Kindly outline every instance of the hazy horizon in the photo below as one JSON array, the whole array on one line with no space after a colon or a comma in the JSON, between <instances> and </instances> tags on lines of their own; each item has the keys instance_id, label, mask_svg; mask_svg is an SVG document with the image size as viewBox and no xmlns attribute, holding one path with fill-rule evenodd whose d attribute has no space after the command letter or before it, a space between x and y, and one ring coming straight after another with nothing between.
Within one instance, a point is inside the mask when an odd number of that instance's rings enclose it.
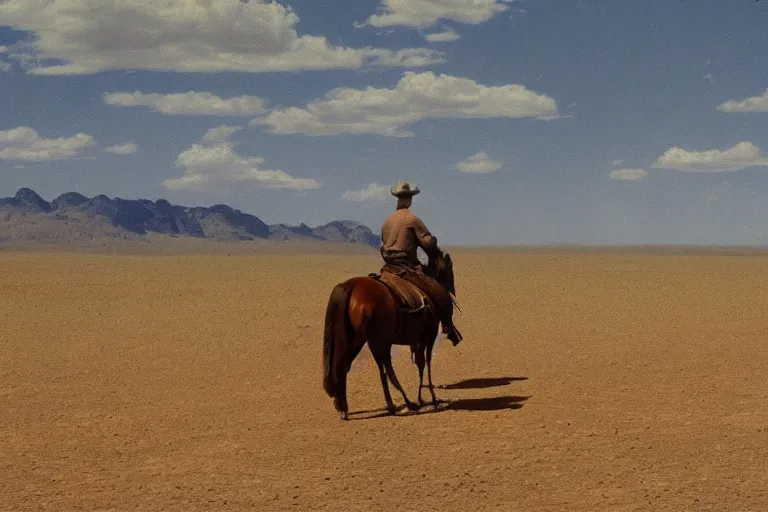
<instances>
[{"instance_id":1,"label":"hazy horizon","mask_svg":"<svg viewBox=\"0 0 768 512\"><path fill-rule=\"evenodd\" d=\"M768 5L764 2L703 0L695 4L617 1L612 3L514 0L415 0L407 5L395 0L370 0L322 5L306 0L273 3L221 0L141 3L119 2L94 10L87 1L63 0L43 5L32 0L0 4L0 197L12 196L21 187L31 188L48 201L65 192L206 206L223 203L271 223L319 225L335 220L354 220L376 231L395 204L387 189L398 180L412 180L422 189L412 208L445 246L640 245L768 246L768 55Z\"/></svg>"}]
</instances>

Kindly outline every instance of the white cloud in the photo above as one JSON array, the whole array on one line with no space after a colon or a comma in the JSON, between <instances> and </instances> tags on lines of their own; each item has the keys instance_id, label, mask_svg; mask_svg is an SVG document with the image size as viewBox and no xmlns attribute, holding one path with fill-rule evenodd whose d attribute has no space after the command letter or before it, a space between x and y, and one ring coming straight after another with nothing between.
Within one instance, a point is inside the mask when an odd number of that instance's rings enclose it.
<instances>
[{"instance_id":1,"label":"white cloud","mask_svg":"<svg viewBox=\"0 0 768 512\"><path fill-rule=\"evenodd\" d=\"M410 49L410 59L395 58L390 50L374 48L349 48L331 45L324 36L299 35L295 28L300 18L290 9L270 0L155 0L151 2L130 0L12 0L0 2L0 21L13 29L33 33L35 38L8 46L8 53L16 58L34 74L89 74L112 70L141 69L186 72L242 71L251 72L333 69L352 69L367 66L411 65L442 62L442 54L428 49ZM43 59L57 59L65 63L43 65Z\"/></svg>"},{"instance_id":2,"label":"white cloud","mask_svg":"<svg viewBox=\"0 0 768 512\"><path fill-rule=\"evenodd\" d=\"M442 32L437 33L425 34L425 39L431 42L449 42L459 40L462 36L452 29L449 29Z\"/></svg>"},{"instance_id":3,"label":"white cloud","mask_svg":"<svg viewBox=\"0 0 768 512\"><path fill-rule=\"evenodd\" d=\"M103 99L106 104L125 107L140 106L149 106L156 112L172 115L240 116L248 116L259 115L265 112L264 101L261 97L244 95L227 99L223 99L209 92L197 92L193 91L171 94L143 93L139 91L128 93L105 93Z\"/></svg>"},{"instance_id":4,"label":"white cloud","mask_svg":"<svg viewBox=\"0 0 768 512\"><path fill-rule=\"evenodd\" d=\"M4 54L8 53L8 49L7 46L0 46L0 54Z\"/></svg>"},{"instance_id":5,"label":"white cloud","mask_svg":"<svg viewBox=\"0 0 768 512\"><path fill-rule=\"evenodd\" d=\"M378 201L383 201L391 198L390 187L389 185L383 185L376 183L370 183L366 188L355 190L348 190L343 193L343 198L347 200L355 202Z\"/></svg>"},{"instance_id":6,"label":"white cloud","mask_svg":"<svg viewBox=\"0 0 768 512\"><path fill-rule=\"evenodd\" d=\"M768 88L765 89L764 95L760 96L751 97L740 101L732 99L725 102L718 106L717 110L721 112L732 113L757 112L768 112Z\"/></svg>"},{"instance_id":7,"label":"white cloud","mask_svg":"<svg viewBox=\"0 0 768 512\"><path fill-rule=\"evenodd\" d=\"M411 68L424 67L445 62L441 54L427 49L415 48L417 49L406 49L394 51L386 50L370 50L370 55L377 55L376 65L384 67L406 67Z\"/></svg>"},{"instance_id":8,"label":"white cloud","mask_svg":"<svg viewBox=\"0 0 768 512\"><path fill-rule=\"evenodd\" d=\"M502 164L492 159L484 152L480 152L473 155L456 164L455 168L461 172L478 174L489 173L501 168Z\"/></svg>"},{"instance_id":9,"label":"white cloud","mask_svg":"<svg viewBox=\"0 0 768 512\"><path fill-rule=\"evenodd\" d=\"M616 166L620 165L624 163L624 160L618 159L614 160L611 163L612 166Z\"/></svg>"},{"instance_id":10,"label":"white cloud","mask_svg":"<svg viewBox=\"0 0 768 512\"><path fill-rule=\"evenodd\" d=\"M0 159L9 160L42 161L66 159L76 157L86 149L94 145L94 139L89 135L80 133L68 138L47 139L40 137L34 129L22 126L6 131L0 131Z\"/></svg>"},{"instance_id":11,"label":"white cloud","mask_svg":"<svg viewBox=\"0 0 768 512\"><path fill-rule=\"evenodd\" d=\"M252 186L258 188L290 190L296 191L318 189L322 184L313 179L294 177L282 170L264 170L259 167L265 162L264 158L241 156L235 151L234 144L226 139L233 132L231 127L224 126L210 129L202 141L181 152L176 159L175 165L183 170L183 175L178 178L164 180L163 185L169 189L186 189L197 190L215 187L243 187Z\"/></svg>"},{"instance_id":12,"label":"white cloud","mask_svg":"<svg viewBox=\"0 0 768 512\"><path fill-rule=\"evenodd\" d=\"M647 170L636 168L626 168L611 171L609 178L613 180L634 181L640 180L645 178L648 174Z\"/></svg>"},{"instance_id":13,"label":"white cloud","mask_svg":"<svg viewBox=\"0 0 768 512\"><path fill-rule=\"evenodd\" d=\"M393 89L378 89L370 87L364 89L340 88L330 91L324 99L313 100L306 108L291 107L271 111L268 115L252 120L249 125L269 125L271 133L284 134L333 135L345 133L354 134L374 134L398 137L409 137L414 135L403 127L424 119L437 118L490 118L494 117L547 119L558 116L556 102L546 95L540 95L520 85L484 86L470 79L426 72L422 73L406 72Z\"/></svg>"},{"instance_id":14,"label":"white cloud","mask_svg":"<svg viewBox=\"0 0 768 512\"><path fill-rule=\"evenodd\" d=\"M209 129L203 137L201 142L212 144L220 143L228 141L232 135L242 130L243 128L239 126L221 125L216 127Z\"/></svg>"},{"instance_id":15,"label":"white cloud","mask_svg":"<svg viewBox=\"0 0 768 512\"><path fill-rule=\"evenodd\" d=\"M399 25L422 28L432 25L442 19L476 25L487 21L496 15L509 9L505 4L510 0L383 0L377 14L371 15L363 24L356 24L357 27L368 25L376 27Z\"/></svg>"},{"instance_id":16,"label":"white cloud","mask_svg":"<svg viewBox=\"0 0 768 512\"><path fill-rule=\"evenodd\" d=\"M678 147L670 148L657 158L652 167L657 168L675 169L686 172L716 172L735 171L754 166L768 166L768 159L762 156L759 149L750 142L740 142L725 151L711 150L700 152L688 151Z\"/></svg>"},{"instance_id":17,"label":"white cloud","mask_svg":"<svg viewBox=\"0 0 768 512\"><path fill-rule=\"evenodd\" d=\"M128 143L111 146L104 149L105 153L106 152L114 153L120 155L127 155L136 153L137 149L138 149L136 144L132 142L128 142Z\"/></svg>"}]
</instances>

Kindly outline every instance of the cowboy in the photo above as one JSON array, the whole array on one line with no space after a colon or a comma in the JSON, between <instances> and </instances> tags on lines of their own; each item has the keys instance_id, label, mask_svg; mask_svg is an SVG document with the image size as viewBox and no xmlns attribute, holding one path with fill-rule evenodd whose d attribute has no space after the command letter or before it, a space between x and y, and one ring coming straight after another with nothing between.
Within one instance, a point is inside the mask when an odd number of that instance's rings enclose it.
<instances>
[{"instance_id":1,"label":"cowboy","mask_svg":"<svg viewBox=\"0 0 768 512\"><path fill-rule=\"evenodd\" d=\"M397 186L390 188L390 193L397 198L397 208L384 222L382 227L380 252L385 263L381 271L391 271L415 285L431 298L437 307L442 326L442 331L455 346L463 339L452 322L453 302L447 289L434 279L424 273L421 262L417 259L417 248L421 247L429 256L437 246L437 238L431 234L420 218L410 211L413 196L420 193L419 187L406 182L398 181Z\"/></svg>"}]
</instances>

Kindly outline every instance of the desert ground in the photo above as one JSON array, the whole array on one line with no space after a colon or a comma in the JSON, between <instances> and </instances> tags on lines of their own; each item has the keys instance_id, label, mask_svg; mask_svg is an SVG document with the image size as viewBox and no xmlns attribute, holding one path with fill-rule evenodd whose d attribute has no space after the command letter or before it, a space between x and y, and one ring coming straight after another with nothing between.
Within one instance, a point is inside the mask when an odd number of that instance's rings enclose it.
<instances>
[{"instance_id":1,"label":"desert ground","mask_svg":"<svg viewBox=\"0 0 768 512\"><path fill-rule=\"evenodd\" d=\"M344 255L329 249L257 250L242 245L236 250L131 254L21 249L0 251L0 510L128 510L603 511L768 511L768 254L748 251L572 250L453 249L460 313L455 320L465 339L457 348L440 337L434 354L433 372L441 407L383 416L384 399L375 364L366 348L352 366L349 381L350 422L342 422L322 387L322 337L325 306L334 283L381 267L375 250ZM406 349L394 349L394 366L411 399L416 397L419 377Z\"/></svg>"}]
</instances>

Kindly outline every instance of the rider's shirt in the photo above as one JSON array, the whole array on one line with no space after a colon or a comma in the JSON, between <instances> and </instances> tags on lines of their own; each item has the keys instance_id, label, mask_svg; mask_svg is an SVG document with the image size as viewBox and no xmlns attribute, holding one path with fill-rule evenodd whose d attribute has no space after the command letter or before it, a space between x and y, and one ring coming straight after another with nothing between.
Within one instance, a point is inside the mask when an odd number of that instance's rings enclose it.
<instances>
[{"instance_id":1,"label":"rider's shirt","mask_svg":"<svg viewBox=\"0 0 768 512\"><path fill-rule=\"evenodd\" d=\"M421 219L406 208L402 208L392 213L384 222L381 231L381 252L384 257L397 258L403 258L414 264L418 264L417 251L418 246L427 252L436 245L437 239L429 231Z\"/></svg>"}]
</instances>

